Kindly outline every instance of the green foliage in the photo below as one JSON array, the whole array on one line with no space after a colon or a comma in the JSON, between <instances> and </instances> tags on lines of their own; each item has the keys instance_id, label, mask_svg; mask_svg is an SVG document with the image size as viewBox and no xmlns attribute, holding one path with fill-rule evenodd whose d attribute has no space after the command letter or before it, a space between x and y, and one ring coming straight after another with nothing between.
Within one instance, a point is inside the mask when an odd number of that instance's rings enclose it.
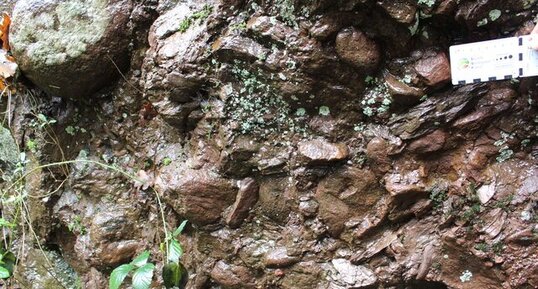
<instances>
[{"instance_id":1,"label":"green foliage","mask_svg":"<svg viewBox=\"0 0 538 289\"><path fill-rule=\"evenodd\" d=\"M12 252L4 250L5 249L0 249L0 279L6 279L10 277L12 275L14 267L16 262L16 258L15 256Z\"/></svg>"},{"instance_id":2,"label":"green foliage","mask_svg":"<svg viewBox=\"0 0 538 289\"><path fill-rule=\"evenodd\" d=\"M431 8L432 7L436 4L436 0L418 0L417 4L418 3L420 5L425 5Z\"/></svg>"},{"instance_id":3,"label":"green foliage","mask_svg":"<svg viewBox=\"0 0 538 289\"><path fill-rule=\"evenodd\" d=\"M373 117L388 112L392 103L392 98L388 90L387 85L383 81L376 78L367 77L365 81L369 87L367 90L364 98L361 102L363 113L364 114L369 117Z\"/></svg>"},{"instance_id":4,"label":"green foliage","mask_svg":"<svg viewBox=\"0 0 538 289\"><path fill-rule=\"evenodd\" d=\"M319 109L319 114L323 116L327 116L330 115L330 111L329 107L325 106L320 106Z\"/></svg>"},{"instance_id":5,"label":"green foliage","mask_svg":"<svg viewBox=\"0 0 538 289\"><path fill-rule=\"evenodd\" d=\"M473 221L478 213L480 213L481 207L479 203L476 203L474 204L462 214L462 219L468 222L469 221Z\"/></svg>"},{"instance_id":6,"label":"green foliage","mask_svg":"<svg viewBox=\"0 0 538 289\"><path fill-rule=\"evenodd\" d=\"M291 108L288 102L284 100L280 93L270 82L274 80L274 75L268 76L260 69L255 70L251 68L249 64L239 61L235 61L231 71L237 80L237 86L230 83L224 85L224 92L227 98L224 110L228 117L234 124L235 130L243 134L256 134L262 136L266 136L277 132L284 136L286 133L305 132L303 123L298 121L299 116L293 117L294 113Z\"/></svg>"},{"instance_id":7,"label":"green foliage","mask_svg":"<svg viewBox=\"0 0 538 289\"><path fill-rule=\"evenodd\" d=\"M278 15L282 20L283 22L292 27L297 28L298 26L297 20L295 14L295 8L294 4L292 0L276 0L274 5L277 11L276 11Z\"/></svg>"},{"instance_id":8,"label":"green foliage","mask_svg":"<svg viewBox=\"0 0 538 289\"><path fill-rule=\"evenodd\" d=\"M36 119L32 120L30 124L30 126L35 127L41 128L41 129L49 125L55 124L56 122L56 120L51 118L49 118L43 114L40 113L36 115Z\"/></svg>"},{"instance_id":9,"label":"green foliage","mask_svg":"<svg viewBox=\"0 0 538 289\"><path fill-rule=\"evenodd\" d=\"M172 159L169 157L165 157L162 161L162 165L165 166L167 166L171 164L172 163Z\"/></svg>"},{"instance_id":10,"label":"green foliage","mask_svg":"<svg viewBox=\"0 0 538 289\"><path fill-rule=\"evenodd\" d=\"M514 197L513 195L510 195L497 201L494 205L495 208L500 208L506 211L508 211L508 208Z\"/></svg>"},{"instance_id":11,"label":"green foliage","mask_svg":"<svg viewBox=\"0 0 538 289\"><path fill-rule=\"evenodd\" d=\"M431 199L435 208L439 208L448 197L447 192L447 190L438 186L435 186L431 189L430 194L430 201Z\"/></svg>"},{"instance_id":12,"label":"green foliage","mask_svg":"<svg viewBox=\"0 0 538 289\"><path fill-rule=\"evenodd\" d=\"M144 251L139 255L132 260L129 264L124 264L119 266L112 271L109 281L109 289L118 289L121 285L127 276L132 272L132 285L133 289L149 289L151 284L155 267L154 263L147 263L150 256L149 251Z\"/></svg>"},{"instance_id":13,"label":"green foliage","mask_svg":"<svg viewBox=\"0 0 538 289\"><path fill-rule=\"evenodd\" d=\"M504 250L504 244L500 241L493 244L492 244L491 248L494 253L498 255L500 255Z\"/></svg>"},{"instance_id":14,"label":"green foliage","mask_svg":"<svg viewBox=\"0 0 538 289\"><path fill-rule=\"evenodd\" d=\"M213 7L209 5L205 4L201 10L195 12L190 16L183 19L180 23L178 29L178 31L182 33L188 30L192 24L196 23L200 24L208 18L211 13L213 9Z\"/></svg>"},{"instance_id":15,"label":"green foliage","mask_svg":"<svg viewBox=\"0 0 538 289\"><path fill-rule=\"evenodd\" d=\"M168 263L163 267L163 271L162 273L164 282L166 288L178 287L182 281L186 278L186 271L180 260L184 252L180 243L176 238L182 233L187 223L185 219L167 238L164 243L161 244L161 249L168 243L167 252L168 257L167 259Z\"/></svg>"},{"instance_id":16,"label":"green foliage","mask_svg":"<svg viewBox=\"0 0 538 289\"><path fill-rule=\"evenodd\" d=\"M485 252L489 251L489 245L486 243L480 243L475 245L475 249L480 251Z\"/></svg>"},{"instance_id":17,"label":"green foliage","mask_svg":"<svg viewBox=\"0 0 538 289\"><path fill-rule=\"evenodd\" d=\"M186 271L184 267L181 263L169 263L163 267L163 270L162 274L165 287L168 288L179 287L182 282L187 280L183 278L187 277L186 276Z\"/></svg>"},{"instance_id":18,"label":"green foliage","mask_svg":"<svg viewBox=\"0 0 538 289\"><path fill-rule=\"evenodd\" d=\"M70 232L77 233L83 235L85 235L87 231L86 227L82 224L82 220L80 216L76 215L74 217L68 225L68 228Z\"/></svg>"}]
</instances>

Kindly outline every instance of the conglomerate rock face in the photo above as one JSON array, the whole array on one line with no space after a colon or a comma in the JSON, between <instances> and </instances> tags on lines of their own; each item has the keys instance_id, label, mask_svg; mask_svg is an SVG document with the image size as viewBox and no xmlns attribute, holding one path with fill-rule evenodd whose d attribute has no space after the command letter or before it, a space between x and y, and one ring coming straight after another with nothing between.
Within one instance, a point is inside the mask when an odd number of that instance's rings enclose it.
<instances>
[{"instance_id":1,"label":"conglomerate rock face","mask_svg":"<svg viewBox=\"0 0 538 289\"><path fill-rule=\"evenodd\" d=\"M42 201L54 226L36 224L45 243L59 247L64 259L77 271L86 288L105 288L110 270L147 248L157 255L162 236L161 218L154 193L160 194L167 222L172 226L187 218L190 224L180 239L186 251L182 261L189 273L187 288L466 288L538 288L538 102L535 78L458 86L450 85L449 45L529 33L536 15L536 1L456 0L415 1L331 0L310 1L290 0L253 1L247 0L164 1L135 1L131 16L134 48L129 72L111 91L99 93L90 105L53 98L42 106L48 116L59 119L56 128L66 158L82 157L103 161L132 173L145 182L134 184L122 175L94 165L72 165L69 179L54 196ZM42 182L33 189L44 192L53 180L45 176L60 172L43 172ZM21 140L28 140L32 133L18 135ZM23 117L13 121L22 127ZM157 288L162 280L156 278L153 285Z\"/></svg>"}]
</instances>

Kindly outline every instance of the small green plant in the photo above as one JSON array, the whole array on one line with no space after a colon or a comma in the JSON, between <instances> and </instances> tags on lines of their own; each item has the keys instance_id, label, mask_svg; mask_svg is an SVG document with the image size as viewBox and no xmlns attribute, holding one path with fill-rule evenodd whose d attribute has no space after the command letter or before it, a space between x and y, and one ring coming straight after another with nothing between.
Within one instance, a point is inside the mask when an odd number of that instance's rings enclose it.
<instances>
[{"instance_id":1,"label":"small green plant","mask_svg":"<svg viewBox=\"0 0 538 289\"><path fill-rule=\"evenodd\" d=\"M513 195L509 195L509 196L503 198L497 201L494 205L495 208L500 208L506 211L508 211L508 207L512 201L514 197Z\"/></svg>"},{"instance_id":2,"label":"small green plant","mask_svg":"<svg viewBox=\"0 0 538 289\"><path fill-rule=\"evenodd\" d=\"M504 244L500 241L493 244L492 244L491 248L494 253L498 255L502 254L502 253L504 250Z\"/></svg>"},{"instance_id":3,"label":"small green plant","mask_svg":"<svg viewBox=\"0 0 538 289\"><path fill-rule=\"evenodd\" d=\"M283 135L290 133L304 133L305 129L301 122L297 119L301 116L293 117L294 112L287 101L282 97L280 92L276 87L271 84L276 75L270 75L260 69L253 70L247 63L236 60L231 68L231 72L236 79L237 85L230 83L224 84L224 91L227 97L224 110L229 119L234 123L235 130L243 134L253 134L264 137L276 133Z\"/></svg>"},{"instance_id":4,"label":"small green plant","mask_svg":"<svg viewBox=\"0 0 538 289\"><path fill-rule=\"evenodd\" d=\"M144 251L130 262L129 264L124 264L119 266L112 271L109 282L109 289L118 289L128 275L132 272L132 285L133 289L149 289L151 284L155 267L153 263L148 262L150 255L149 251Z\"/></svg>"},{"instance_id":5,"label":"small green plant","mask_svg":"<svg viewBox=\"0 0 538 289\"><path fill-rule=\"evenodd\" d=\"M326 116L330 115L330 111L329 107L325 106L320 106L319 109L319 115Z\"/></svg>"},{"instance_id":6,"label":"small green plant","mask_svg":"<svg viewBox=\"0 0 538 289\"><path fill-rule=\"evenodd\" d=\"M49 118L43 114L40 113L36 115L36 119L32 120L30 124L30 126L35 127L37 127L41 129L45 127L56 123L56 120L51 118Z\"/></svg>"},{"instance_id":7,"label":"small green plant","mask_svg":"<svg viewBox=\"0 0 538 289\"><path fill-rule=\"evenodd\" d=\"M80 216L79 215L75 215L74 217L68 225L68 228L70 232L77 233L83 235L85 235L87 231L86 227L82 224L82 220Z\"/></svg>"},{"instance_id":8,"label":"small green plant","mask_svg":"<svg viewBox=\"0 0 538 289\"><path fill-rule=\"evenodd\" d=\"M417 4L418 3L420 5L425 5L431 8L432 7L436 4L436 0L418 0Z\"/></svg>"},{"instance_id":9,"label":"small green plant","mask_svg":"<svg viewBox=\"0 0 538 289\"><path fill-rule=\"evenodd\" d=\"M4 250L5 249L0 249L0 279L6 279L10 277L12 275L15 263L16 263L16 258L14 254L12 252Z\"/></svg>"},{"instance_id":10,"label":"small green plant","mask_svg":"<svg viewBox=\"0 0 538 289\"><path fill-rule=\"evenodd\" d=\"M435 208L439 208L448 197L446 189L442 188L438 186L434 186L431 190L430 192L430 196L429 197L432 201Z\"/></svg>"},{"instance_id":11,"label":"small green plant","mask_svg":"<svg viewBox=\"0 0 538 289\"><path fill-rule=\"evenodd\" d=\"M180 286L180 284L186 281L186 271L180 260L184 252L182 247L180 243L176 238L182 233L187 223L186 219L171 234L167 234L164 242L160 244L161 251L166 252L167 258L167 264L163 268L162 274L164 283L166 288L171 288Z\"/></svg>"},{"instance_id":12,"label":"small green plant","mask_svg":"<svg viewBox=\"0 0 538 289\"><path fill-rule=\"evenodd\" d=\"M85 133L86 131L87 130L78 126L72 126L70 125L65 128L66 133L72 136L73 136L78 132Z\"/></svg>"},{"instance_id":13,"label":"small green plant","mask_svg":"<svg viewBox=\"0 0 538 289\"><path fill-rule=\"evenodd\" d=\"M296 28L298 27L298 25L296 17L294 13L295 13L295 8L294 4L292 0L277 0L274 5L274 7L278 11L275 11L282 20L285 23L289 26Z\"/></svg>"},{"instance_id":14,"label":"small green plant","mask_svg":"<svg viewBox=\"0 0 538 289\"><path fill-rule=\"evenodd\" d=\"M213 8L212 6L205 4L202 9L185 18L180 22L179 26L178 31L182 33L188 30L193 23L198 22L198 25L199 24L206 20L212 12Z\"/></svg>"},{"instance_id":15,"label":"small green plant","mask_svg":"<svg viewBox=\"0 0 538 289\"><path fill-rule=\"evenodd\" d=\"M468 221L466 222L473 221L477 214L481 212L480 211L481 207L479 203L475 203L477 204L474 204L462 214L462 216L463 220Z\"/></svg>"},{"instance_id":16,"label":"small green plant","mask_svg":"<svg viewBox=\"0 0 538 289\"><path fill-rule=\"evenodd\" d=\"M489 251L489 245L486 243L480 243L475 245L475 249L480 251L485 252Z\"/></svg>"},{"instance_id":17,"label":"small green plant","mask_svg":"<svg viewBox=\"0 0 538 289\"><path fill-rule=\"evenodd\" d=\"M167 166L171 164L172 163L172 159L169 157L165 157L162 161L162 165L165 166Z\"/></svg>"},{"instance_id":18,"label":"small green plant","mask_svg":"<svg viewBox=\"0 0 538 289\"><path fill-rule=\"evenodd\" d=\"M377 78L366 77L365 81L369 87L366 93L364 98L361 102L363 114L369 117L373 117L388 112L392 103L392 98L389 92L386 84Z\"/></svg>"},{"instance_id":19,"label":"small green plant","mask_svg":"<svg viewBox=\"0 0 538 289\"><path fill-rule=\"evenodd\" d=\"M466 271L462 272L461 276L459 278L462 283L469 282L471 281L473 274L468 270L464 270Z\"/></svg>"}]
</instances>

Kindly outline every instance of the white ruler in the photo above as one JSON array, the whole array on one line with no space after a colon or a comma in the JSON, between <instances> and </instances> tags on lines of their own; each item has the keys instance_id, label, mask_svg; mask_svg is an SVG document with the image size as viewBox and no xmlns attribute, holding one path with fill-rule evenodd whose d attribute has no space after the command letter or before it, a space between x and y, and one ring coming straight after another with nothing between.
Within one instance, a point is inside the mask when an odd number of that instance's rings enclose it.
<instances>
[{"instance_id":1,"label":"white ruler","mask_svg":"<svg viewBox=\"0 0 538 289\"><path fill-rule=\"evenodd\" d=\"M538 51L534 50L529 47L530 41L530 36L526 35L525 36L515 37L451 46L450 51L452 82L455 85L463 85L471 83L475 83L499 80L509 80L514 78L534 76L538 76Z\"/></svg>"}]
</instances>

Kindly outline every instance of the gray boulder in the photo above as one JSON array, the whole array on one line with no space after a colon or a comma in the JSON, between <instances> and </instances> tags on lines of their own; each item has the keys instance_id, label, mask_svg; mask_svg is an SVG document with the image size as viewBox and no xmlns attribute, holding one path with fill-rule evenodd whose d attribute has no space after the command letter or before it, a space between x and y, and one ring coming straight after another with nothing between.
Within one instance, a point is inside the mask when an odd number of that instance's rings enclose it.
<instances>
[{"instance_id":1,"label":"gray boulder","mask_svg":"<svg viewBox=\"0 0 538 289\"><path fill-rule=\"evenodd\" d=\"M119 76L115 63L120 69L126 67L129 59L128 55L129 33L128 24L132 5L131 0L74 0L70 1L54 0L19 0L14 8L10 39L13 52L22 71L30 80L49 93L67 98L80 99L86 98Z\"/></svg>"}]
</instances>

